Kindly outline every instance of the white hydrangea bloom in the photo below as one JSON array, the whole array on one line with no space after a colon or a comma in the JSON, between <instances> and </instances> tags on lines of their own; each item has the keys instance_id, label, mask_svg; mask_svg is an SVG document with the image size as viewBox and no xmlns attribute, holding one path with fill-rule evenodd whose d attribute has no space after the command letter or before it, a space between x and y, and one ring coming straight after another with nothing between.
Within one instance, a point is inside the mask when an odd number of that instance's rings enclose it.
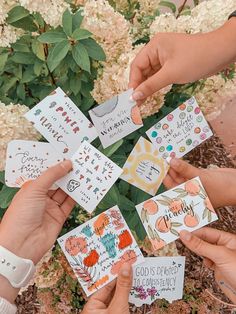
<instances>
[{"instance_id":1,"label":"white hydrangea bloom","mask_svg":"<svg viewBox=\"0 0 236 314\"><path fill-rule=\"evenodd\" d=\"M18 2L17 0L1 0L0 3L0 24L3 24L4 23L7 16L8 11L14 7Z\"/></svg>"},{"instance_id":2,"label":"white hydrangea bloom","mask_svg":"<svg viewBox=\"0 0 236 314\"><path fill-rule=\"evenodd\" d=\"M16 41L22 34L22 31L19 29L17 29L9 25L3 24L4 25L0 25L0 47L10 47L10 45Z\"/></svg>"},{"instance_id":3,"label":"white hydrangea bloom","mask_svg":"<svg viewBox=\"0 0 236 314\"><path fill-rule=\"evenodd\" d=\"M21 105L13 105L15 104L6 105L0 102L0 126L1 124L0 133L0 171L4 170L5 164L6 152L7 146L10 141L15 139L30 140L38 140L41 136L31 124L30 122L23 117L25 113L29 110L27 106Z\"/></svg>"}]
</instances>

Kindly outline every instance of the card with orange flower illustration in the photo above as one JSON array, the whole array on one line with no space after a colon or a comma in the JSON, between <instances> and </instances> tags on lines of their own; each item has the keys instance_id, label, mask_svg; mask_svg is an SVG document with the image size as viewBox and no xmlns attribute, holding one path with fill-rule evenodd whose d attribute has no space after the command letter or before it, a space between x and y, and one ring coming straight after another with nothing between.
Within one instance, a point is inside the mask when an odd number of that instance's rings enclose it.
<instances>
[{"instance_id":1,"label":"card with orange flower illustration","mask_svg":"<svg viewBox=\"0 0 236 314\"><path fill-rule=\"evenodd\" d=\"M58 242L62 249L77 278L84 290L87 296L92 294L110 282L117 277L120 268L123 263L130 263L130 265L135 265L144 262L144 258L117 205L95 217L59 238Z\"/></svg>"},{"instance_id":2,"label":"card with orange flower illustration","mask_svg":"<svg viewBox=\"0 0 236 314\"><path fill-rule=\"evenodd\" d=\"M123 172L121 176L122 179L144 191L154 196L156 193L167 173L169 168L169 166L165 161L160 155L158 151L152 143L145 139L146 138L141 137L136 144L134 148L128 158L123 168Z\"/></svg>"},{"instance_id":3,"label":"card with orange flower illustration","mask_svg":"<svg viewBox=\"0 0 236 314\"><path fill-rule=\"evenodd\" d=\"M90 116L95 126L102 144L104 148L109 146L133 132L137 130L143 126L143 124L139 108L138 107L135 102L130 100L133 90L129 88L129 90L120 94L115 96L109 100L98 106L89 111Z\"/></svg>"},{"instance_id":4,"label":"card with orange flower illustration","mask_svg":"<svg viewBox=\"0 0 236 314\"><path fill-rule=\"evenodd\" d=\"M150 240L154 249L156 250L161 248L175 240L179 237L179 232L183 230L192 231L196 230L218 219L213 207L201 182L199 176L174 188L156 196L136 206L136 208Z\"/></svg>"},{"instance_id":5,"label":"card with orange flower illustration","mask_svg":"<svg viewBox=\"0 0 236 314\"><path fill-rule=\"evenodd\" d=\"M152 142L158 150L164 160L169 157L172 158L176 157L181 158L197 146L212 136L213 134L197 103L196 99L192 97L157 123L146 132L147 135Z\"/></svg>"}]
</instances>

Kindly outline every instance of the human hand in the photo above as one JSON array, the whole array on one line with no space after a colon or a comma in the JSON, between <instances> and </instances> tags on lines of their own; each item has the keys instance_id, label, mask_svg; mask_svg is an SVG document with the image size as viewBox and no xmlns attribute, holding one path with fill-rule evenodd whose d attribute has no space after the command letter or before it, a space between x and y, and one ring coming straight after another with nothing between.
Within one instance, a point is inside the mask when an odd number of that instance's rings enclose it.
<instances>
[{"instance_id":1,"label":"human hand","mask_svg":"<svg viewBox=\"0 0 236 314\"><path fill-rule=\"evenodd\" d=\"M213 207L217 208L225 205L231 206L236 204L236 196L235 192L236 188L236 169L223 168L211 169L203 169L197 168L180 159L171 159L170 164L170 168L168 173L163 182L166 188L170 189L182 183L195 177L199 176L208 195Z\"/></svg>"},{"instance_id":2,"label":"human hand","mask_svg":"<svg viewBox=\"0 0 236 314\"><path fill-rule=\"evenodd\" d=\"M15 196L11 204L7 210L0 224L0 245L6 248L20 257L32 260L36 264L53 245L64 223L76 203L64 192L60 189L53 191L49 191L52 185L59 179L64 176L72 169L72 165L71 161L67 160L52 167L47 170L38 179L26 183Z\"/></svg>"},{"instance_id":3,"label":"human hand","mask_svg":"<svg viewBox=\"0 0 236 314\"><path fill-rule=\"evenodd\" d=\"M212 269L214 273L216 281L224 293L236 304L236 274L235 270L236 260L236 235L215 229L205 227L192 233L185 231L180 231L180 238L184 245L192 251L198 255L202 256L205 266Z\"/></svg>"},{"instance_id":4,"label":"human hand","mask_svg":"<svg viewBox=\"0 0 236 314\"><path fill-rule=\"evenodd\" d=\"M131 66L129 87L134 89L133 98L140 104L149 96L164 87L170 84L182 84L192 82L216 73L224 68L230 63L234 61L236 56L235 33L236 19L233 18L228 21L220 28L212 32L201 34L165 33L157 33L144 48L138 53Z\"/></svg>"},{"instance_id":5,"label":"human hand","mask_svg":"<svg viewBox=\"0 0 236 314\"><path fill-rule=\"evenodd\" d=\"M132 285L132 267L128 264L123 264L120 270L117 281L115 286L115 281L112 282L93 295L85 306L82 314L130 314L128 301L130 292Z\"/></svg>"}]
</instances>

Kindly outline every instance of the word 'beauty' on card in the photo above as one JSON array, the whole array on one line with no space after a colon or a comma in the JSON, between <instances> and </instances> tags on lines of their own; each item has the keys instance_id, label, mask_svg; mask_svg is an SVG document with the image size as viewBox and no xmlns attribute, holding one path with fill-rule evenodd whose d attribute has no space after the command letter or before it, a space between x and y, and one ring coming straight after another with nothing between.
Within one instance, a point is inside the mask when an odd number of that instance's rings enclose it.
<instances>
[{"instance_id":1,"label":"word 'beauty' on card","mask_svg":"<svg viewBox=\"0 0 236 314\"><path fill-rule=\"evenodd\" d=\"M167 257L151 257L145 258L145 262L141 264L137 265L133 267L133 285L130 293L129 302L134 304L139 307L145 304L151 305L155 300L164 298L170 302L172 302L175 300L181 299L183 295L184 274L185 266L185 257L181 256Z\"/></svg>"},{"instance_id":2,"label":"word 'beauty' on card","mask_svg":"<svg viewBox=\"0 0 236 314\"><path fill-rule=\"evenodd\" d=\"M199 178L197 177L174 188L156 196L136 206L136 208L154 249L156 250L161 248L175 240L179 237L179 232L183 230L192 231L196 230L218 219L213 207Z\"/></svg>"},{"instance_id":3,"label":"word 'beauty' on card","mask_svg":"<svg viewBox=\"0 0 236 314\"><path fill-rule=\"evenodd\" d=\"M131 89L123 93L115 96L109 100L102 104L89 111L90 116L98 132L99 137L104 148L105 148L116 142L131 133L135 131L143 126L139 108L134 102L130 100L133 90Z\"/></svg>"},{"instance_id":4,"label":"word 'beauty' on card","mask_svg":"<svg viewBox=\"0 0 236 314\"><path fill-rule=\"evenodd\" d=\"M140 137L134 148L131 153L126 162L123 168L123 173L121 176L122 179L146 192L154 196L166 175L168 171L169 167L163 158L161 158L159 153L155 146L143 137Z\"/></svg>"},{"instance_id":5,"label":"word 'beauty' on card","mask_svg":"<svg viewBox=\"0 0 236 314\"><path fill-rule=\"evenodd\" d=\"M5 174L5 181L7 186L12 187L21 187L25 182L29 180L33 180L40 176L42 172L46 170L49 167L54 165L63 160L63 159L55 150L49 143L46 143L34 141L17 140L13 140L8 144L6 161Z\"/></svg>"},{"instance_id":6,"label":"word 'beauty' on card","mask_svg":"<svg viewBox=\"0 0 236 314\"><path fill-rule=\"evenodd\" d=\"M71 231L58 239L58 242L77 277L87 296L92 294L117 277L117 275L123 263L130 263L131 265L135 265L144 261L143 256L118 207L116 206L111 208Z\"/></svg>"},{"instance_id":7,"label":"word 'beauty' on card","mask_svg":"<svg viewBox=\"0 0 236 314\"><path fill-rule=\"evenodd\" d=\"M165 159L168 157L174 158L175 157L180 158L189 152L197 146L213 135L210 128L201 111L194 97L182 104L176 109L151 128L146 132L148 136L153 143L157 148L161 154L161 156Z\"/></svg>"},{"instance_id":8,"label":"word 'beauty' on card","mask_svg":"<svg viewBox=\"0 0 236 314\"><path fill-rule=\"evenodd\" d=\"M54 147L64 158L70 158L77 150L82 142L85 141L92 142L97 136L96 130L92 124L65 93L63 92L61 88L58 88L44 99L31 110L24 115L34 126Z\"/></svg>"},{"instance_id":9,"label":"word 'beauty' on card","mask_svg":"<svg viewBox=\"0 0 236 314\"><path fill-rule=\"evenodd\" d=\"M87 211L91 213L96 207L121 174L123 170L89 143L83 142L76 153L72 156L73 170L67 175L58 181L57 180L56 184L82 206Z\"/></svg>"}]
</instances>

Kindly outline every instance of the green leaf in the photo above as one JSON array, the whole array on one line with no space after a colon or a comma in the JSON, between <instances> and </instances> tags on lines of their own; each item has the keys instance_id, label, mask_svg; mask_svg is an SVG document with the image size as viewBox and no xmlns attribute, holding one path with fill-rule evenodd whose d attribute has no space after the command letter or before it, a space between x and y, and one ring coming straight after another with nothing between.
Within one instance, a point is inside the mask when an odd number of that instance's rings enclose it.
<instances>
[{"instance_id":1,"label":"green leaf","mask_svg":"<svg viewBox=\"0 0 236 314\"><path fill-rule=\"evenodd\" d=\"M155 239L155 236L152 229L150 225L148 225L148 234L151 239Z\"/></svg>"},{"instance_id":2,"label":"green leaf","mask_svg":"<svg viewBox=\"0 0 236 314\"><path fill-rule=\"evenodd\" d=\"M86 39L92 36L92 33L85 29L77 29L73 32L72 37L73 39L78 40Z\"/></svg>"},{"instance_id":3,"label":"green leaf","mask_svg":"<svg viewBox=\"0 0 236 314\"><path fill-rule=\"evenodd\" d=\"M157 202L158 202L162 205L167 206L169 206L169 202L167 201L158 199Z\"/></svg>"},{"instance_id":4,"label":"green leaf","mask_svg":"<svg viewBox=\"0 0 236 314\"><path fill-rule=\"evenodd\" d=\"M162 1L158 4L161 6L168 7L166 8L172 9L170 10L174 13L176 13L176 9L177 11L176 7L177 6L173 3L169 1Z\"/></svg>"},{"instance_id":5,"label":"green leaf","mask_svg":"<svg viewBox=\"0 0 236 314\"><path fill-rule=\"evenodd\" d=\"M17 193L18 189L14 188L10 188L4 185L1 191L0 192L0 208L6 209L8 207L16 193Z\"/></svg>"},{"instance_id":6,"label":"green leaf","mask_svg":"<svg viewBox=\"0 0 236 314\"><path fill-rule=\"evenodd\" d=\"M135 207L135 204L133 202L123 195L119 195L119 202L117 204L121 210L128 211L134 211Z\"/></svg>"},{"instance_id":7,"label":"green leaf","mask_svg":"<svg viewBox=\"0 0 236 314\"><path fill-rule=\"evenodd\" d=\"M74 93L75 97L79 92L81 88L81 82L80 78L73 75L71 75L70 80L70 87L71 91Z\"/></svg>"},{"instance_id":8,"label":"green leaf","mask_svg":"<svg viewBox=\"0 0 236 314\"><path fill-rule=\"evenodd\" d=\"M12 49L16 52L16 51L23 52L30 52L29 44L28 46L26 43L17 42L11 45Z\"/></svg>"},{"instance_id":9,"label":"green leaf","mask_svg":"<svg viewBox=\"0 0 236 314\"><path fill-rule=\"evenodd\" d=\"M142 207L141 213L141 217L142 223L145 223L146 221L146 210L143 208Z\"/></svg>"},{"instance_id":10,"label":"green leaf","mask_svg":"<svg viewBox=\"0 0 236 314\"><path fill-rule=\"evenodd\" d=\"M179 193L184 193L185 191L185 190L181 188L180 188L173 189L174 192Z\"/></svg>"},{"instance_id":11,"label":"green leaf","mask_svg":"<svg viewBox=\"0 0 236 314\"><path fill-rule=\"evenodd\" d=\"M1 54L0 61L0 71L2 71L3 70L8 59L8 53L4 53L6 54Z\"/></svg>"},{"instance_id":12,"label":"green leaf","mask_svg":"<svg viewBox=\"0 0 236 314\"><path fill-rule=\"evenodd\" d=\"M1 93L2 91L5 95L14 85L15 87L15 85L18 80L18 78L16 77L11 77L11 78L7 80L6 84L4 84L1 88Z\"/></svg>"},{"instance_id":13,"label":"green leaf","mask_svg":"<svg viewBox=\"0 0 236 314\"><path fill-rule=\"evenodd\" d=\"M53 71L66 56L70 48L70 44L68 40L64 40L56 44L52 50L50 51L47 62L50 70Z\"/></svg>"},{"instance_id":14,"label":"green leaf","mask_svg":"<svg viewBox=\"0 0 236 314\"><path fill-rule=\"evenodd\" d=\"M37 40L33 40L32 43L32 49L34 53L40 60L45 61L45 56L44 47L42 43L41 43L36 39Z\"/></svg>"},{"instance_id":15,"label":"green leaf","mask_svg":"<svg viewBox=\"0 0 236 314\"><path fill-rule=\"evenodd\" d=\"M45 33L44 33L38 37L38 40L42 43L49 43L47 44L57 43L67 39L67 37L65 33L63 32L54 31L50 31Z\"/></svg>"},{"instance_id":16,"label":"green leaf","mask_svg":"<svg viewBox=\"0 0 236 314\"><path fill-rule=\"evenodd\" d=\"M171 225L173 227L177 227L175 228L182 226L182 223L174 222L172 222Z\"/></svg>"},{"instance_id":17,"label":"green leaf","mask_svg":"<svg viewBox=\"0 0 236 314\"><path fill-rule=\"evenodd\" d=\"M0 182L3 184L5 184L5 171L1 171L0 174Z\"/></svg>"},{"instance_id":18,"label":"green leaf","mask_svg":"<svg viewBox=\"0 0 236 314\"><path fill-rule=\"evenodd\" d=\"M20 20L30 15L30 12L23 7L21 6L16 6L8 12L7 23L10 24L11 24Z\"/></svg>"},{"instance_id":19,"label":"green leaf","mask_svg":"<svg viewBox=\"0 0 236 314\"><path fill-rule=\"evenodd\" d=\"M116 186L117 185L113 185L112 187L105 196L99 204L98 207L99 209L103 209L104 210L116 205L119 204L119 200L120 196L119 191Z\"/></svg>"},{"instance_id":20,"label":"green leaf","mask_svg":"<svg viewBox=\"0 0 236 314\"><path fill-rule=\"evenodd\" d=\"M122 139L112 145L110 146L105 149L101 150L101 151L105 156L110 157L120 148L121 145L122 147L123 141Z\"/></svg>"},{"instance_id":21,"label":"green leaf","mask_svg":"<svg viewBox=\"0 0 236 314\"><path fill-rule=\"evenodd\" d=\"M176 236L179 237L179 233L174 229L171 229L170 232Z\"/></svg>"},{"instance_id":22,"label":"green leaf","mask_svg":"<svg viewBox=\"0 0 236 314\"><path fill-rule=\"evenodd\" d=\"M82 43L85 47L88 53L88 54L92 59L100 61L104 61L106 60L106 56L104 51L101 46L97 44L95 40L91 38L87 39L85 39L81 41Z\"/></svg>"},{"instance_id":23,"label":"green leaf","mask_svg":"<svg viewBox=\"0 0 236 314\"><path fill-rule=\"evenodd\" d=\"M208 210L208 216L207 214L208 219L208 223L210 223L212 220L212 215L210 210Z\"/></svg>"},{"instance_id":24,"label":"green leaf","mask_svg":"<svg viewBox=\"0 0 236 314\"><path fill-rule=\"evenodd\" d=\"M72 54L73 58L80 68L90 73L90 61L88 53L86 49L83 44L79 43L77 43L72 49Z\"/></svg>"},{"instance_id":25,"label":"green leaf","mask_svg":"<svg viewBox=\"0 0 236 314\"><path fill-rule=\"evenodd\" d=\"M62 18L62 22L63 28L64 31L67 36L71 36L72 34L72 16L69 10L67 9L64 13Z\"/></svg>"},{"instance_id":26,"label":"green leaf","mask_svg":"<svg viewBox=\"0 0 236 314\"><path fill-rule=\"evenodd\" d=\"M17 87L17 88L16 92L18 97L22 100L24 101L25 99L26 94L25 91L24 85L20 83Z\"/></svg>"},{"instance_id":27,"label":"green leaf","mask_svg":"<svg viewBox=\"0 0 236 314\"><path fill-rule=\"evenodd\" d=\"M80 9L73 15L72 19L73 31L74 31L78 28L80 28L82 22L84 17L83 18L82 12L84 11Z\"/></svg>"},{"instance_id":28,"label":"green leaf","mask_svg":"<svg viewBox=\"0 0 236 314\"><path fill-rule=\"evenodd\" d=\"M121 195L126 195L128 193L130 185L129 184L129 183L123 180L120 180L119 185L118 183L118 188L120 192Z\"/></svg>"},{"instance_id":29,"label":"green leaf","mask_svg":"<svg viewBox=\"0 0 236 314\"><path fill-rule=\"evenodd\" d=\"M34 64L34 63L36 59L36 58L32 53L24 52L16 52L11 58L12 61L16 63L22 64L26 64L31 65L29 64Z\"/></svg>"},{"instance_id":30,"label":"green leaf","mask_svg":"<svg viewBox=\"0 0 236 314\"><path fill-rule=\"evenodd\" d=\"M34 72L36 76L40 76L40 75L43 69L44 65L45 64L41 61L37 60L36 61L33 68Z\"/></svg>"}]
</instances>

